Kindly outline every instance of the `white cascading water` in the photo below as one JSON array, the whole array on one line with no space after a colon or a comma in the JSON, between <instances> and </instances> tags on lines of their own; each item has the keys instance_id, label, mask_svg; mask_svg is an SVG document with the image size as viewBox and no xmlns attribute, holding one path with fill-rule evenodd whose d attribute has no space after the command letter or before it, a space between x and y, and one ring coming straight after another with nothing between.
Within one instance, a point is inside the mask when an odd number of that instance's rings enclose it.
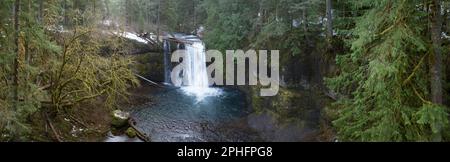
<instances>
[{"instance_id":1,"label":"white cascading water","mask_svg":"<svg viewBox=\"0 0 450 162\"><path fill-rule=\"evenodd\" d=\"M205 47L202 41L198 41L191 44L185 44L185 50L187 55L186 60L187 66L184 72L184 77L186 77L185 83L182 89L186 94L195 96L198 102L202 101L205 98L209 96L215 96L220 95L220 90L216 88L209 87L209 82L207 69L206 64Z\"/></svg>"}]
</instances>

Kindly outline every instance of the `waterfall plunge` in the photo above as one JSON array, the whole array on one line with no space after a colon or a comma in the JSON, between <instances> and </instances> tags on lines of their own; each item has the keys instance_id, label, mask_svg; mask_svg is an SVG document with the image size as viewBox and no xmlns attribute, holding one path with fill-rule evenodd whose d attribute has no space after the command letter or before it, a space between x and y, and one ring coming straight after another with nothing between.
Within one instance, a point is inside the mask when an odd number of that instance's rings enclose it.
<instances>
[{"instance_id":1,"label":"waterfall plunge","mask_svg":"<svg viewBox=\"0 0 450 162\"><path fill-rule=\"evenodd\" d=\"M202 101L205 98L209 96L216 96L221 94L220 90L216 88L210 88L209 83L208 74L206 64L205 47L202 41L198 41L191 44L186 44L185 46L186 56L185 60L186 66L184 73L185 80L184 87L181 88L186 94L191 95L196 97L198 102Z\"/></svg>"}]
</instances>

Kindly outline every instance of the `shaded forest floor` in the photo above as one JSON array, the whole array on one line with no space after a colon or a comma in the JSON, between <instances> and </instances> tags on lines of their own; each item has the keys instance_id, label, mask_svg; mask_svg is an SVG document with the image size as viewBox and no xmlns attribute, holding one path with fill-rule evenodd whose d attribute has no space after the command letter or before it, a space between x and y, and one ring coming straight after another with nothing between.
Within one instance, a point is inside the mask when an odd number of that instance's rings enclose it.
<instances>
[{"instance_id":1,"label":"shaded forest floor","mask_svg":"<svg viewBox=\"0 0 450 162\"><path fill-rule=\"evenodd\" d=\"M112 129L111 125L112 119L112 110L107 108L104 106L101 98L100 98L94 102L87 102L76 106L61 115L58 115L52 122L55 132L46 124L46 119L44 113L36 113L31 118L31 133L29 141L57 141L56 133L63 142L99 142L104 141L107 135ZM141 104L147 104L152 102L151 96L147 95L153 90L152 86L144 83L140 86L129 90L131 96L126 100L121 100L117 107L123 110L128 111ZM123 133L122 131L117 133Z\"/></svg>"}]
</instances>

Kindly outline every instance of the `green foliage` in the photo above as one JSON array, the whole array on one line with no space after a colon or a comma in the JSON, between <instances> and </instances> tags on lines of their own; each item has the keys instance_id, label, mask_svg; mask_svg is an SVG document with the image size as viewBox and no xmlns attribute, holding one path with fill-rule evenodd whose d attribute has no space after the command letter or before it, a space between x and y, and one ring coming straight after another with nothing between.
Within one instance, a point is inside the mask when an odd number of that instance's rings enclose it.
<instances>
[{"instance_id":1,"label":"green foliage","mask_svg":"<svg viewBox=\"0 0 450 162\"><path fill-rule=\"evenodd\" d=\"M29 117L36 112L56 112L57 115L76 105L95 100L101 97L107 107L113 108L119 100L125 98L130 87L137 86L138 82L129 67L134 64L133 60L120 54L124 45L121 39L111 36L106 36L98 27L101 21L109 20L128 25L126 29L138 32L155 32L158 28L162 32L182 32L189 33L201 26L206 27L205 41L208 48L221 50L236 49L277 49L281 51L283 63L299 64L300 60L322 58L316 54L324 54L326 11L325 1L321 0L100 0L92 1L70 0L49 0L45 1L29 0L22 0L19 19L21 30L16 32L13 26L13 10L14 0L1 0L0 5L0 126L0 140L23 140L28 131ZM439 141L447 139L448 117L447 107L430 102L430 59L433 54L427 20L430 14L423 0L335 0L333 8L335 39L347 43L338 48L349 49L346 54L338 55L335 62L339 67L339 75L326 80L328 87L343 95L335 104L336 119L333 123L337 131L339 139L343 141ZM291 104L301 96L292 95L286 91L271 105L277 108L299 106ZM252 95L254 107L262 107L267 103L262 99ZM17 87L18 101L14 100L14 78L16 74L20 83ZM281 109L275 109L281 114L295 117L297 114ZM112 50L105 56L100 49L106 46ZM445 20L443 31L449 33L450 26ZM443 1L443 8L449 9L449 1ZM283 67L295 72L302 69ZM450 13L446 11L444 16L448 20ZM444 41L444 47L449 46L449 41ZM443 53L448 52L448 48L443 48ZM17 58L17 70L14 63Z\"/></svg>"},{"instance_id":2,"label":"green foliage","mask_svg":"<svg viewBox=\"0 0 450 162\"><path fill-rule=\"evenodd\" d=\"M74 33L73 36L68 37L68 41L64 41L64 48L57 58L58 61L53 64L50 72L48 74L52 79L49 84L54 86L50 86L51 99L51 103L55 105L58 110L67 106L71 106L85 101L89 101L103 95L107 96L106 97L105 105L112 108L121 98L126 97L128 87L139 84L129 67L133 63L130 59L112 52L110 57L104 57L100 56L100 48L98 36L96 31L88 28L77 28L78 33Z\"/></svg>"},{"instance_id":3,"label":"green foliage","mask_svg":"<svg viewBox=\"0 0 450 162\"><path fill-rule=\"evenodd\" d=\"M131 30L138 32L157 32L158 24L161 31L190 33L195 30L204 23L205 17L205 11L202 5L204 0L111 0L110 7L112 11L113 17L117 17L124 18L123 22L129 26Z\"/></svg>"},{"instance_id":4,"label":"green foliage","mask_svg":"<svg viewBox=\"0 0 450 162\"><path fill-rule=\"evenodd\" d=\"M13 26L13 16L11 10L15 1L10 0L1 2L0 19L0 120L0 140L8 140L21 141L26 140L29 129L30 115L39 112L55 112L64 113L65 109L84 102L104 97L105 106L112 108L121 98L126 98L128 88L139 84L129 67L134 62L130 59L117 53L120 49L119 44L120 38L112 37L106 37L111 41L104 41L102 32L96 29L96 18L92 4L73 0L70 7L61 8L62 2L51 0L45 2L29 0L22 1L19 20L20 24L20 29L18 37L14 37L16 32ZM105 57L100 55L100 42L107 42L106 46L113 46L117 50ZM15 88L13 76L17 74L18 82L17 90L18 94L18 100L14 100L13 93ZM72 12L72 19L66 21L59 15L61 11ZM63 22L70 26L69 30L62 30L58 27ZM17 58L17 70L14 65ZM19 40L16 45L15 39Z\"/></svg>"},{"instance_id":5,"label":"green foliage","mask_svg":"<svg viewBox=\"0 0 450 162\"><path fill-rule=\"evenodd\" d=\"M1 115L0 124L0 131L9 138L14 138L18 135L25 134L28 132L27 125L27 117L31 114L37 111L40 106L40 101L44 95L43 95L36 82L30 82L39 74L39 70L36 64L31 63L31 59L37 54L49 49L53 45L48 41L47 41L43 30L39 28L32 12L21 12L19 21L27 23L21 23L21 30L17 39L19 43L17 47L14 40L15 32L11 17L14 15L10 12L0 14L7 15L1 18L1 36L0 41L3 47L0 50L1 55L0 60L0 75L2 79L0 82L0 88L3 92L0 92L0 101L2 106L0 106ZM17 88L19 102L14 102L12 92L14 92L13 85L14 68L13 63L16 57L18 61L18 68L19 74L17 74L18 79L20 82ZM15 1L4 1L2 5L5 9L1 11L9 11ZM25 4L29 4L33 1L22 1L21 5ZM22 10L30 11L32 6L29 7ZM14 110L12 105L16 105ZM16 47L18 50L16 53Z\"/></svg>"},{"instance_id":6,"label":"green foliage","mask_svg":"<svg viewBox=\"0 0 450 162\"><path fill-rule=\"evenodd\" d=\"M252 20L256 17L257 13L256 14L257 9L255 5L258 2L251 0L242 2L238 0L210 0L204 2L203 6L205 6L208 17L206 21L206 26L208 30L205 37L205 41L210 49L226 50L229 49L242 49L250 41L248 37L252 29Z\"/></svg>"},{"instance_id":7,"label":"green foliage","mask_svg":"<svg viewBox=\"0 0 450 162\"><path fill-rule=\"evenodd\" d=\"M233 49L257 48L262 49L280 49L284 55L297 55L308 48L308 40L319 40L324 38L320 34L324 24L320 21L324 13L321 9L324 8L324 2L316 0L280 0L282 1L272 0L248 1L243 2L239 0L227 0L225 1L212 0L208 1L204 1L203 5L206 10L207 16L206 25L207 31L205 41L209 48L222 50ZM304 15L301 13L308 13Z\"/></svg>"},{"instance_id":8,"label":"green foliage","mask_svg":"<svg viewBox=\"0 0 450 162\"><path fill-rule=\"evenodd\" d=\"M426 100L429 96L427 65L423 61L427 54L428 45L422 34L428 27L420 21L427 18L426 13L417 7L423 1L397 1L381 0L379 1L361 1L353 3L362 8L370 8L358 21L353 31L355 38L352 42L351 48L352 52L338 57L337 62L342 71L340 75L328 80L328 85L336 91L342 94L347 94L347 97L341 99L336 104L341 105L340 116L334 123L338 131L339 138L344 141L429 141L442 140L443 131L448 125L448 115L445 107L432 104Z\"/></svg>"}]
</instances>

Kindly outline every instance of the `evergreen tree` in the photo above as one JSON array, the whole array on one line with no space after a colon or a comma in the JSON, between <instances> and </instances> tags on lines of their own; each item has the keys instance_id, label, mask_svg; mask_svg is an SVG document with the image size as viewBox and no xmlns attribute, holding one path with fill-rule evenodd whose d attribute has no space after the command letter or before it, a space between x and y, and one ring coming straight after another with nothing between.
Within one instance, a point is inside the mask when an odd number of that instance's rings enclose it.
<instances>
[{"instance_id":1,"label":"evergreen tree","mask_svg":"<svg viewBox=\"0 0 450 162\"><path fill-rule=\"evenodd\" d=\"M431 100L429 74L427 70L428 59L432 55L428 39L424 37L423 33L428 33L427 24L422 22L430 13L425 8L421 0L403 0L397 1L381 0L379 1L352 1L358 10L368 9L357 21L356 28L352 30L356 39L352 40L351 53L337 57L337 62L341 69L340 75L329 80L330 87L336 91L347 95L335 103L341 108L338 118L334 123L337 129L340 140L349 141L441 141L448 124L448 115L445 107Z\"/></svg>"},{"instance_id":2,"label":"evergreen tree","mask_svg":"<svg viewBox=\"0 0 450 162\"><path fill-rule=\"evenodd\" d=\"M57 0L51 0L43 2L32 0L9 0L1 2L0 33L0 78L0 135L0 140L26 141L30 130L30 116L35 113L62 115L77 104L102 96L106 98L105 105L112 108L120 98L126 97L128 88L137 84L137 81L129 67L133 61L116 53L110 53L110 57L100 56L100 43L105 41L97 36L101 32L96 28L98 20L95 13L101 12L95 8L102 6L91 1L66 1L62 3ZM59 17L61 12L65 12L72 18L65 21ZM112 41L106 45L116 45L119 38L108 38ZM64 3L72 3L70 7ZM56 116L50 116L50 120Z\"/></svg>"}]
</instances>

